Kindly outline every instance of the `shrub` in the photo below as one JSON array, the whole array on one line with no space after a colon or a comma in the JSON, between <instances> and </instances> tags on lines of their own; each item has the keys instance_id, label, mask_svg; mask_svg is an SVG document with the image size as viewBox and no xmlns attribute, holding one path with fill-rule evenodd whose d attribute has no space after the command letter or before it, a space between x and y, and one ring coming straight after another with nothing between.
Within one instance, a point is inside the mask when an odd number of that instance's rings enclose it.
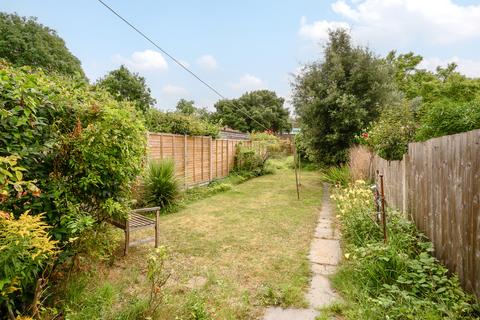
<instances>
[{"instance_id":1,"label":"shrub","mask_svg":"<svg viewBox=\"0 0 480 320\"><path fill-rule=\"evenodd\" d=\"M387 160L401 160L403 156L408 150L408 143L414 139L415 132L417 124L416 125L415 114L416 104L411 104L407 102L403 102L403 103L385 108L382 112L378 121L374 123L369 133L368 143L379 156Z\"/></svg>"},{"instance_id":2,"label":"shrub","mask_svg":"<svg viewBox=\"0 0 480 320\"><path fill-rule=\"evenodd\" d=\"M167 159L160 161L151 161L148 166L148 171L145 178L145 196L144 201L148 204L154 206L158 206L165 208L173 204L179 194L180 187L178 181L175 176L175 165L172 159Z\"/></svg>"},{"instance_id":3,"label":"shrub","mask_svg":"<svg viewBox=\"0 0 480 320\"><path fill-rule=\"evenodd\" d=\"M235 159L234 170L240 172L251 172L257 175L261 175L263 171L265 165L265 161L260 154L260 153L253 148L239 145L236 150Z\"/></svg>"},{"instance_id":4,"label":"shrub","mask_svg":"<svg viewBox=\"0 0 480 320\"><path fill-rule=\"evenodd\" d=\"M480 128L480 100L476 100L462 103L449 100L443 100L424 106L420 120L420 125L415 136L416 141L424 141L434 137L464 132Z\"/></svg>"},{"instance_id":5,"label":"shrub","mask_svg":"<svg viewBox=\"0 0 480 320\"><path fill-rule=\"evenodd\" d=\"M57 252L57 242L50 239L48 232L50 228L43 220L41 215L33 216L26 212L17 219L10 213L0 210L0 312L5 307L10 315L22 305L29 304L34 314L38 311L38 306L40 302L41 294L48 280L44 279L37 284L37 279L41 274L47 264L51 264ZM29 193L38 196L41 192L32 181L23 181L23 174L25 169L17 165L18 156L0 157L0 204L6 202L8 198L13 196L19 200L23 198ZM35 298L30 295L33 286L38 293Z\"/></svg>"},{"instance_id":6,"label":"shrub","mask_svg":"<svg viewBox=\"0 0 480 320\"><path fill-rule=\"evenodd\" d=\"M130 185L140 172L145 151L145 128L130 103L120 103L112 99L108 93L91 87L83 82L77 82L60 77L46 75L42 72L26 68L14 68L7 65L0 65L0 155L7 156L15 154L21 157L18 165L26 170L22 172L26 180L35 180L42 192L37 198L33 193L25 199L10 198L3 205L17 217L28 209L33 216L45 211L45 221L52 226L51 233L55 239L60 240L64 249L64 256L75 251L77 244L68 240L74 238L82 241L82 233L94 226L96 222L112 217L123 217L128 210L130 198Z\"/></svg>"},{"instance_id":7,"label":"shrub","mask_svg":"<svg viewBox=\"0 0 480 320\"><path fill-rule=\"evenodd\" d=\"M31 299L30 294L38 276L40 276L45 266L50 263L57 252L57 242L50 239L48 232L50 228L43 220L41 215L33 216L26 212L17 219L10 215L3 214L0 219L0 301L3 305L4 301L11 307L15 308L14 301L20 299L27 303Z\"/></svg>"},{"instance_id":8,"label":"shrub","mask_svg":"<svg viewBox=\"0 0 480 320\"><path fill-rule=\"evenodd\" d=\"M193 115L188 115L177 113L168 112L164 113L156 109L149 109L146 114L146 127L151 132L158 132L199 136L208 136L217 137L221 128L217 125L200 119Z\"/></svg>"}]
</instances>

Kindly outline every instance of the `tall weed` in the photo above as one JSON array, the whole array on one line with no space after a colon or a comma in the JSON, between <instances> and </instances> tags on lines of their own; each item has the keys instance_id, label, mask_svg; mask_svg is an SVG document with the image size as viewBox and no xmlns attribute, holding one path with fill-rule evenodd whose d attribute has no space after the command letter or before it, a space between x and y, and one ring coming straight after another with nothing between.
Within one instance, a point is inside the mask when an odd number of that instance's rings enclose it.
<instances>
[{"instance_id":1,"label":"tall weed","mask_svg":"<svg viewBox=\"0 0 480 320\"><path fill-rule=\"evenodd\" d=\"M389 210L387 224L388 242L384 243L380 227L375 221L374 217L372 192L364 181L359 180L342 189L337 188L332 197L336 204L342 227L342 232L345 243L345 259L338 272L333 278L334 286L343 294L347 301L341 313L348 319L419 319L472 319L480 317L478 305L475 305L474 299L463 291L456 276L450 277L447 271L431 254L433 247L422 234L418 233L413 223L397 212Z\"/></svg>"}]
</instances>

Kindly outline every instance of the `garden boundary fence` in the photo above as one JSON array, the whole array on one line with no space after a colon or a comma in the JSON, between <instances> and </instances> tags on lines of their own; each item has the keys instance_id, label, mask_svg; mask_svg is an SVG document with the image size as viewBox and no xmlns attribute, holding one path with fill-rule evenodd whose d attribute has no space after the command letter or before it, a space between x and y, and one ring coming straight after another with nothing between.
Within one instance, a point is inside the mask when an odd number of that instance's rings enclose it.
<instances>
[{"instance_id":1,"label":"garden boundary fence","mask_svg":"<svg viewBox=\"0 0 480 320\"><path fill-rule=\"evenodd\" d=\"M195 136L161 133L148 133L148 160L173 159L175 166L176 175L183 183L185 188L193 186L207 183L217 178L221 178L227 176L232 170L234 166L234 161L237 144L241 144L248 147L252 147L252 142L248 140L220 139L215 139L205 136Z\"/></svg>"},{"instance_id":2,"label":"garden boundary fence","mask_svg":"<svg viewBox=\"0 0 480 320\"><path fill-rule=\"evenodd\" d=\"M384 175L385 199L387 204L408 214L418 227L432 242L435 248L434 255L451 271L458 275L462 285L466 290L473 293L480 299L480 129L467 132L435 138L419 143L409 143L407 152L401 161L388 161L371 153L364 147L355 147L350 152L350 167L356 177L363 177L378 180L377 172Z\"/></svg>"}]
</instances>

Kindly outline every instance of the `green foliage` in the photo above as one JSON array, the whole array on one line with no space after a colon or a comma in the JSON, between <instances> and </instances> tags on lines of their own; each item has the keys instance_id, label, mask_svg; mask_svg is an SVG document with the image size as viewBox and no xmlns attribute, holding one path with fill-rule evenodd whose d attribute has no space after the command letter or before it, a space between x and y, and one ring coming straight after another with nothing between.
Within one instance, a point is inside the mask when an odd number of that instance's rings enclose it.
<instances>
[{"instance_id":1,"label":"green foliage","mask_svg":"<svg viewBox=\"0 0 480 320\"><path fill-rule=\"evenodd\" d=\"M329 33L329 40L324 50L323 60L305 66L301 73L297 76L293 84L293 103L300 120L304 142L307 150L308 157L327 165L338 164L347 161L347 150L352 144L354 135L378 117L381 108L396 99L391 68L383 60L378 58L367 49L352 46L349 34L344 30L337 30Z\"/></svg>"},{"instance_id":2,"label":"green foliage","mask_svg":"<svg viewBox=\"0 0 480 320\"><path fill-rule=\"evenodd\" d=\"M146 115L146 123L147 129L151 132L159 132L166 133L183 134L199 136L208 136L217 137L221 128L216 124L201 119L195 116L191 116L178 113L172 113L168 112L164 113L156 109L151 108Z\"/></svg>"},{"instance_id":3,"label":"green foliage","mask_svg":"<svg viewBox=\"0 0 480 320\"><path fill-rule=\"evenodd\" d=\"M420 119L420 125L416 133L415 138L418 141L424 141L434 137L464 132L476 129L480 129L480 99L474 101L461 103L449 100L441 100L429 105L423 113Z\"/></svg>"},{"instance_id":4,"label":"green foliage","mask_svg":"<svg viewBox=\"0 0 480 320\"><path fill-rule=\"evenodd\" d=\"M11 314L26 305L31 305L32 299L30 292L36 283L37 279L48 264L52 264L58 251L57 242L51 239L48 233L50 227L43 220L41 215L31 216L28 211L24 213L17 219L8 212L0 210L0 311L7 311ZM33 181L23 181L23 173L27 170L17 164L20 157L16 155L11 155L6 157L0 156L0 204L6 203L11 196L19 200L30 194L36 197L40 196L40 191ZM31 308L37 310L40 295ZM46 285L46 279L41 279L42 287ZM3 310L4 306L8 310Z\"/></svg>"},{"instance_id":5,"label":"green foliage","mask_svg":"<svg viewBox=\"0 0 480 320\"><path fill-rule=\"evenodd\" d=\"M75 76L85 80L85 75L81 67L80 61L68 50L63 39L61 39L55 31L37 22L36 18L29 18L21 17L16 14L0 13L0 56L16 66L32 66L41 68L50 72L57 72L64 75Z\"/></svg>"},{"instance_id":6,"label":"green foliage","mask_svg":"<svg viewBox=\"0 0 480 320\"><path fill-rule=\"evenodd\" d=\"M24 199L9 198L3 205L17 217L27 209L34 215L45 211L45 220L54 228L50 231L56 239L62 241L65 254L76 248L77 244L68 240L75 237L80 241L83 232L94 226L95 222L111 217L121 217L127 212L130 198L130 185L140 172L145 151L145 128L129 103L119 103L112 99L109 94L101 90L95 90L83 82L77 82L54 76L48 76L41 72L34 72L28 68L15 68L0 64L0 155L8 156L15 154L21 157L18 165L26 170L22 174L27 181L35 180L42 193L37 196L33 194Z\"/></svg>"},{"instance_id":7,"label":"green foliage","mask_svg":"<svg viewBox=\"0 0 480 320\"><path fill-rule=\"evenodd\" d=\"M218 101L215 105L216 112L212 117L228 127L245 132L264 131L266 128L274 132L279 132L288 131L292 128L289 122L289 111L284 105L284 99L277 96L275 92L267 90L259 90L246 93L237 99L227 99Z\"/></svg>"},{"instance_id":8,"label":"green foliage","mask_svg":"<svg viewBox=\"0 0 480 320\"><path fill-rule=\"evenodd\" d=\"M151 161L148 166L148 170L144 179L145 195L143 201L152 206L158 206L164 208L168 207L174 204L179 194L180 190L179 182L175 176L175 165L172 159L167 159L159 161Z\"/></svg>"},{"instance_id":9,"label":"green foliage","mask_svg":"<svg viewBox=\"0 0 480 320\"><path fill-rule=\"evenodd\" d=\"M180 99L177 104L176 107L176 112L187 115L194 115L196 111L196 109L194 105L194 101L193 100L189 100L189 101L184 99Z\"/></svg>"},{"instance_id":10,"label":"green foliage","mask_svg":"<svg viewBox=\"0 0 480 320\"><path fill-rule=\"evenodd\" d=\"M380 156L388 160L400 160L407 151L407 147L409 142L426 140L443 135L458 133L480 128L480 79L468 78L456 71L457 65L453 63L444 68L438 66L436 72L432 72L417 68L423 57L410 53L397 55L393 50L387 56L385 60L394 69L396 86L404 93L403 103L393 103L383 109L378 121L374 122L369 132L370 136L368 143Z\"/></svg>"},{"instance_id":11,"label":"green foliage","mask_svg":"<svg viewBox=\"0 0 480 320\"><path fill-rule=\"evenodd\" d=\"M98 80L96 86L103 88L107 91L118 101L129 101L133 103L138 110L145 113L152 107L153 107L156 101L151 95L151 89L147 86L145 78L140 76L139 74L130 72L123 64L119 69L111 71L103 78Z\"/></svg>"},{"instance_id":12,"label":"green foliage","mask_svg":"<svg viewBox=\"0 0 480 320\"><path fill-rule=\"evenodd\" d=\"M348 166L342 166L338 167L330 167L325 170L323 176L323 180L333 185L338 186L346 187L350 182L351 181L350 174Z\"/></svg>"},{"instance_id":13,"label":"green foliage","mask_svg":"<svg viewBox=\"0 0 480 320\"><path fill-rule=\"evenodd\" d=\"M166 248L162 246L153 250L147 258L147 279L149 283L150 287L150 291L148 303L148 316L154 316L158 308L163 301L164 292L164 287L166 283L170 276L170 272L166 271L165 264L168 257Z\"/></svg>"},{"instance_id":14,"label":"green foliage","mask_svg":"<svg viewBox=\"0 0 480 320\"><path fill-rule=\"evenodd\" d=\"M259 152L257 152L254 148L241 146L237 146L235 155L235 159L234 170L240 172L251 172L258 176L262 175L265 166L265 162Z\"/></svg>"},{"instance_id":15,"label":"green foliage","mask_svg":"<svg viewBox=\"0 0 480 320\"><path fill-rule=\"evenodd\" d=\"M250 137L252 141L252 146L245 146L241 144L237 145L234 164L234 170L237 172L251 173L255 176L260 176L269 173L269 169L267 166L267 160L280 151L280 141L275 135L264 133L252 133Z\"/></svg>"},{"instance_id":16,"label":"green foliage","mask_svg":"<svg viewBox=\"0 0 480 320\"><path fill-rule=\"evenodd\" d=\"M447 270L432 255L432 244L416 231L414 224L398 213L393 211L387 213L389 220L387 225L388 243L384 244L380 226L375 223L372 192L364 181L358 181L345 189L336 191L332 197L336 203L342 226L342 234L345 241L345 260L340 269L333 279L334 284L342 293L346 301L341 312L346 319L385 319L386 314L391 319L472 319L480 316L473 298L462 291L456 276L449 277Z\"/></svg>"},{"instance_id":17,"label":"green foliage","mask_svg":"<svg viewBox=\"0 0 480 320\"><path fill-rule=\"evenodd\" d=\"M449 64L446 68L438 67L435 73L417 67L424 58L411 52L410 53L397 55L394 50L387 55L386 60L389 65L391 65L395 73L395 81L397 86L407 99L421 98L423 102L427 104L441 100L447 99L458 102L466 102L471 101L479 97L480 91L480 79L468 78L456 71L457 65L454 63Z\"/></svg>"},{"instance_id":18,"label":"green foliage","mask_svg":"<svg viewBox=\"0 0 480 320\"><path fill-rule=\"evenodd\" d=\"M388 160L401 160L403 156L408 150L408 143L414 139L417 123L415 115L418 103L410 103L406 102L395 104L384 109L381 114L379 119L372 126L369 133L368 145L372 147L377 154L381 157Z\"/></svg>"},{"instance_id":19,"label":"green foliage","mask_svg":"<svg viewBox=\"0 0 480 320\"><path fill-rule=\"evenodd\" d=\"M205 298L201 296L198 292L194 291L189 295L185 306L188 313L187 320L208 320L212 318L206 307Z\"/></svg>"},{"instance_id":20,"label":"green foliage","mask_svg":"<svg viewBox=\"0 0 480 320\"><path fill-rule=\"evenodd\" d=\"M51 239L48 233L50 226L43 221L42 215L33 216L26 212L17 219L10 215L3 213L0 216L0 306L5 302L14 309L22 305L17 301L21 299L23 303L29 303L30 297L29 295L36 280L47 265L51 264L58 251L57 242ZM19 305L15 307L15 300Z\"/></svg>"}]
</instances>

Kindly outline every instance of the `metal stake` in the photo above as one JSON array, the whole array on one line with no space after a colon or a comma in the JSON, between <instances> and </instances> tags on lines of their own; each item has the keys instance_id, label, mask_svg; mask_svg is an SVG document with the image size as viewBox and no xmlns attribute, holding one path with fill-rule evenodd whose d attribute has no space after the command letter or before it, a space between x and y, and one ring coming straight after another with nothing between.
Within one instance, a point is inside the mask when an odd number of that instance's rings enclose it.
<instances>
[{"instance_id":1,"label":"metal stake","mask_svg":"<svg viewBox=\"0 0 480 320\"><path fill-rule=\"evenodd\" d=\"M382 219L383 229L384 243L387 243L387 234L386 221L385 204L384 191L384 187L383 174L380 174L381 192L381 203Z\"/></svg>"}]
</instances>

